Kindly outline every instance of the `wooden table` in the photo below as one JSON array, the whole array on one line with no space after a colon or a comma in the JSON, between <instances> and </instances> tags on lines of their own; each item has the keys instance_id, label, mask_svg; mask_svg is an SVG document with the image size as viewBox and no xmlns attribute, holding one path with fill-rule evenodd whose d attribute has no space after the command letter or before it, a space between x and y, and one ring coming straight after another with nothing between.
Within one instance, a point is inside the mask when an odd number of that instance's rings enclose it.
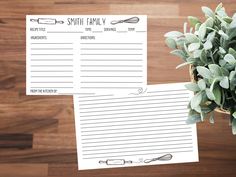
<instances>
[{"instance_id":1,"label":"wooden table","mask_svg":"<svg viewBox=\"0 0 236 177\"><path fill-rule=\"evenodd\" d=\"M221 114L216 114L215 126L207 122L198 124L198 134L200 163L195 163L177 164L167 165L109 169L101 170L77 171L77 163L75 137L75 129L72 99L72 96L26 96L25 91L26 64L25 53L25 15L30 14L103 14L148 14L148 83L151 84L189 81L188 68L175 70L175 66L181 62L181 60L169 54L169 49L165 46L163 34L168 31L173 30L182 30L182 25L186 20L186 16L190 15L197 16L202 16L200 6L204 5L215 7L216 5L215 0L195 1L197 0L124 0L67 0L1 0L0 3L0 177L72 177L76 176L85 177L118 177L193 177L197 176L206 177L221 177L219 176L235 177L236 157L236 136L231 135L231 129L228 124L228 116ZM229 15L235 13L236 7L236 0L225 0L224 3Z\"/></svg>"}]
</instances>

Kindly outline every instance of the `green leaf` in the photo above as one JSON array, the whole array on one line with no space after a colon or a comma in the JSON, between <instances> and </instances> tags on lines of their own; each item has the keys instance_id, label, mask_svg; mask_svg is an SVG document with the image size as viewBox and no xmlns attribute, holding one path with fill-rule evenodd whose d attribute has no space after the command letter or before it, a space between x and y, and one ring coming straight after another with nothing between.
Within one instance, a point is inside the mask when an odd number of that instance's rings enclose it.
<instances>
[{"instance_id":1,"label":"green leaf","mask_svg":"<svg viewBox=\"0 0 236 177\"><path fill-rule=\"evenodd\" d=\"M209 28L213 27L214 23L214 19L211 17L210 17L205 21L206 27L211 27Z\"/></svg>"},{"instance_id":2,"label":"green leaf","mask_svg":"<svg viewBox=\"0 0 236 177\"><path fill-rule=\"evenodd\" d=\"M176 69L179 69L181 67L192 64L195 62L193 61L189 61L182 63L177 66L176 65Z\"/></svg>"},{"instance_id":3,"label":"green leaf","mask_svg":"<svg viewBox=\"0 0 236 177\"><path fill-rule=\"evenodd\" d=\"M193 110L190 110L189 112L188 119L186 121L187 124L193 124L199 122L201 122L201 118L200 114Z\"/></svg>"},{"instance_id":4,"label":"green leaf","mask_svg":"<svg viewBox=\"0 0 236 177\"><path fill-rule=\"evenodd\" d=\"M201 91L200 90L200 89L198 85L199 84L193 83L187 83L189 84L185 84L185 87L189 90L195 92Z\"/></svg>"},{"instance_id":5,"label":"green leaf","mask_svg":"<svg viewBox=\"0 0 236 177\"><path fill-rule=\"evenodd\" d=\"M175 40L171 38L166 38L165 42L168 47L174 49L178 48L177 47Z\"/></svg>"},{"instance_id":6,"label":"green leaf","mask_svg":"<svg viewBox=\"0 0 236 177\"><path fill-rule=\"evenodd\" d=\"M209 120L211 124L214 124L214 112L211 112L210 115Z\"/></svg>"},{"instance_id":7,"label":"green leaf","mask_svg":"<svg viewBox=\"0 0 236 177\"><path fill-rule=\"evenodd\" d=\"M215 98L215 102L219 105L221 105L221 91L220 87L217 86L213 89L213 93L216 99Z\"/></svg>"},{"instance_id":8,"label":"green leaf","mask_svg":"<svg viewBox=\"0 0 236 177\"><path fill-rule=\"evenodd\" d=\"M221 76L217 76L219 77L214 77L214 78L211 82L210 91L213 91L214 88L216 83L220 81L222 78Z\"/></svg>"},{"instance_id":9,"label":"green leaf","mask_svg":"<svg viewBox=\"0 0 236 177\"><path fill-rule=\"evenodd\" d=\"M205 90L206 88L206 84L204 80L202 79L197 82L198 86L201 90Z\"/></svg>"},{"instance_id":10,"label":"green leaf","mask_svg":"<svg viewBox=\"0 0 236 177\"><path fill-rule=\"evenodd\" d=\"M226 23L230 24L233 20L232 18L227 16L228 17L224 17L222 18Z\"/></svg>"},{"instance_id":11,"label":"green leaf","mask_svg":"<svg viewBox=\"0 0 236 177\"><path fill-rule=\"evenodd\" d=\"M221 8L221 9L217 11L217 15L219 15L219 17L223 18L228 16L226 13L224 8Z\"/></svg>"},{"instance_id":12,"label":"green leaf","mask_svg":"<svg viewBox=\"0 0 236 177\"><path fill-rule=\"evenodd\" d=\"M216 32L214 31L210 33L207 35L207 41L211 41L212 42L214 40Z\"/></svg>"},{"instance_id":13,"label":"green leaf","mask_svg":"<svg viewBox=\"0 0 236 177\"><path fill-rule=\"evenodd\" d=\"M194 95L194 96L191 100L190 105L191 103L191 108L194 109L198 107L202 100L202 96L201 92L198 92L198 93Z\"/></svg>"},{"instance_id":14,"label":"green leaf","mask_svg":"<svg viewBox=\"0 0 236 177\"><path fill-rule=\"evenodd\" d=\"M201 25L201 23L197 23L195 26L195 31L198 31Z\"/></svg>"},{"instance_id":15,"label":"green leaf","mask_svg":"<svg viewBox=\"0 0 236 177\"><path fill-rule=\"evenodd\" d=\"M206 25L204 22L202 25L201 23L201 27L200 25L198 32L198 35L201 40L204 40L206 33Z\"/></svg>"},{"instance_id":16,"label":"green leaf","mask_svg":"<svg viewBox=\"0 0 236 177\"><path fill-rule=\"evenodd\" d=\"M208 87L206 90L206 94L209 99L211 100L215 100L216 99L213 93L213 91L212 93Z\"/></svg>"},{"instance_id":17,"label":"green leaf","mask_svg":"<svg viewBox=\"0 0 236 177\"><path fill-rule=\"evenodd\" d=\"M236 60L232 54L227 54L224 56L224 60L229 63L229 64L234 65L236 64Z\"/></svg>"},{"instance_id":18,"label":"green leaf","mask_svg":"<svg viewBox=\"0 0 236 177\"><path fill-rule=\"evenodd\" d=\"M218 33L220 35L226 40L230 39L228 38L230 37L221 30L219 30Z\"/></svg>"},{"instance_id":19,"label":"green leaf","mask_svg":"<svg viewBox=\"0 0 236 177\"><path fill-rule=\"evenodd\" d=\"M184 33L182 33L178 31L169 31L171 32L167 32L164 36L164 37L169 38L178 38L184 35L182 34Z\"/></svg>"},{"instance_id":20,"label":"green leaf","mask_svg":"<svg viewBox=\"0 0 236 177\"><path fill-rule=\"evenodd\" d=\"M232 131L233 135L236 135L236 119L233 119L232 122Z\"/></svg>"},{"instance_id":21,"label":"green leaf","mask_svg":"<svg viewBox=\"0 0 236 177\"><path fill-rule=\"evenodd\" d=\"M193 52L193 57L196 58L200 58L201 54L202 54L202 50L198 50L198 49Z\"/></svg>"},{"instance_id":22,"label":"green leaf","mask_svg":"<svg viewBox=\"0 0 236 177\"><path fill-rule=\"evenodd\" d=\"M218 5L215 10L215 12L216 12L222 9L223 8L223 4L222 3L218 4Z\"/></svg>"},{"instance_id":23,"label":"green leaf","mask_svg":"<svg viewBox=\"0 0 236 177\"><path fill-rule=\"evenodd\" d=\"M202 10L206 17L210 17L214 18L215 15L213 11L209 8L205 6L204 7L203 5Z\"/></svg>"},{"instance_id":24,"label":"green leaf","mask_svg":"<svg viewBox=\"0 0 236 177\"><path fill-rule=\"evenodd\" d=\"M220 66L216 64L209 64L208 66L211 73L215 75L213 76L221 76L222 74Z\"/></svg>"},{"instance_id":25,"label":"green leaf","mask_svg":"<svg viewBox=\"0 0 236 177\"><path fill-rule=\"evenodd\" d=\"M231 29L236 28L236 19L232 19L234 20L230 23L229 28Z\"/></svg>"},{"instance_id":26,"label":"green leaf","mask_svg":"<svg viewBox=\"0 0 236 177\"><path fill-rule=\"evenodd\" d=\"M236 57L236 52L233 48L229 48L229 54L233 55L234 57L235 59Z\"/></svg>"},{"instance_id":27,"label":"green leaf","mask_svg":"<svg viewBox=\"0 0 236 177\"><path fill-rule=\"evenodd\" d=\"M228 89L229 87L229 80L227 76L223 77L223 78L220 82L220 86L223 88Z\"/></svg>"},{"instance_id":28,"label":"green leaf","mask_svg":"<svg viewBox=\"0 0 236 177\"><path fill-rule=\"evenodd\" d=\"M207 40L204 44L204 48L205 50L209 50L213 47L211 41Z\"/></svg>"},{"instance_id":29,"label":"green leaf","mask_svg":"<svg viewBox=\"0 0 236 177\"><path fill-rule=\"evenodd\" d=\"M236 120L236 110L232 115Z\"/></svg>"},{"instance_id":30,"label":"green leaf","mask_svg":"<svg viewBox=\"0 0 236 177\"><path fill-rule=\"evenodd\" d=\"M191 52L192 52L200 48L200 43L191 43L188 47L188 51Z\"/></svg>"},{"instance_id":31,"label":"green leaf","mask_svg":"<svg viewBox=\"0 0 236 177\"><path fill-rule=\"evenodd\" d=\"M185 35L187 42L191 43L195 43L199 42L199 41L198 37L194 34L190 33L186 33Z\"/></svg>"},{"instance_id":32,"label":"green leaf","mask_svg":"<svg viewBox=\"0 0 236 177\"><path fill-rule=\"evenodd\" d=\"M205 78L210 79L212 78L212 74L209 69L206 68L202 66L197 66L197 70L200 75Z\"/></svg>"},{"instance_id":33,"label":"green leaf","mask_svg":"<svg viewBox=\"0 0 236 177\"><path fill-rule=\"evenodd\" d=\"M170 53L179 57L185 60L186 62L186 57L187 59L186 54L181 50L177 49L170 52Z\"/></svg>"},{"instance_id":34,"label":"green leaf","mask_svg":"<svg viewBox=\"0 0 236 177\"><path fill-rule=\"evenodd\" d=\"M225 54L227 52L221 47L219 47L219 51L221 54Z\"/></svg>"},{"instance_id":35,"label":"green leaf","mask_svg":"<svg viewBox=\"0 0 236 177\"><path fill-rule=\"evenodd\" d=\"M191 26L194 27L196 27L194 26L198 23L201 23L198 18L192 16L188 16L188 20Z\"/></svg>"},{"instance_id":36,"label":"green leaf","mask_svg":"<svg viewBox=\"0 0 236 177\"><path fill-rule=\"evenodd\" d=\"M229 79L230 81L234 79L236 74L236 71L231 71L229 77Z\"/></svg>"},{"instance_id":37,"label":"green leaf","mask_svg":"<svg viewBox=\"0 0 236 177\"><path fill-rule=\"evenodd\" d=\"M201 50L200 59L203 63L207 63L207 57L206 52L203 48L203 50Z\"/></svg>"}]
</instances>

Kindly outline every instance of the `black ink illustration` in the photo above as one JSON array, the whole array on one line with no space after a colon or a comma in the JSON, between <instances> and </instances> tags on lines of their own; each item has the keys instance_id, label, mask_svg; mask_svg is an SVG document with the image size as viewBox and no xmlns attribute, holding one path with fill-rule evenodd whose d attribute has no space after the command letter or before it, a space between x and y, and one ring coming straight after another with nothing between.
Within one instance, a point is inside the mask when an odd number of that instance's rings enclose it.
<instances>
[{"instance_id":1,"label":"black ink illustration","mask_svg":"<svg viewBox=\"0 0 236 177\"><path fill-rule=\"evenodd\" d=\"M131 17L133 18L129 18L124 20L117 20L111 21L111 24L114 25L121 23L134 23L134 24L139 22L139 18L137 17Z\"/></svg>"},{"instance_id":2,"label":"black ink illustration","mask_svg":"<svg viewBox=\"0 0 236 177\"><path fill-rule=\"evenodd\" d=\"M156 161L167 161L171 160L173 156L170 154L166 154L164 155L156 158L148 159L144 160L144 163L150 163Z\"/></svg>"},{"instance_id":3,"label":"black ink illustration","mask_svg":"<svg viewBox=\"0 0 236 177\"><path fill-rule=\"evenodd\" d=\"M138 92L128 94L131 95L138 95L146 93L147 89L146 87L146 89L140 88L136 91Z\"/></svg>"},{"instance_id":4,"label":"black ink illustration","mask_svg":"<svg viewBox=\"0 0 236 177\"><path fill-rule=\"evenodd\" d=\"M141 159L140 158L138 162L135 162L131 160L119 159L113 159L101 160L100 159L99 164L114 165L122 165L136 163L150 163L156 161L167 161L171 160L173 156L170 154L165 154L165 155L155 158L143 160Z\"/></svg>"},{"instance_id":5,"label":"black ink illustration","mask_svg":"<svg viewBox=\"0 0 236 177\"><path fill-rule=\"evenodd\" d=\"M131 161L127 161L123 159L108 159L104 161L102 160L99 161L99 164L114 165L119 165L130 164L133 162Z\"/></svg>"},{"instance_id":6,"label":"black ink illustration","mask_svg":"<svg viewBox=\"0 0 236 177\"><path fill-rule=\"evenodd\" d=\"M51 25L62 24L65 22L63 21L57 21L56 19L52 18L39 18L37 19L30 19L31 22L37 22L39 24L44 24Z\"/></svg>"}]
</instances>

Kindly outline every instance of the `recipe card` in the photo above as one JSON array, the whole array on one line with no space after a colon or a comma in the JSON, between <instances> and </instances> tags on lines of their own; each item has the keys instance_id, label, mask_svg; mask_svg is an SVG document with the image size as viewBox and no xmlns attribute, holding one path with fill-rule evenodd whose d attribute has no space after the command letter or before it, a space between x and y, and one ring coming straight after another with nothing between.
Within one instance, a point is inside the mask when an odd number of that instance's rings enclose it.
<instances>
[{"instance_id":1,"label":"recipe card","mask_svg":"<svg viewBox=\"0 0 236 177\"><path fill-rule=\"evenodd\" d=\"M196 124L186 124L188 113L187 105L193 93L189 91L184 87L184 83L176 83L174 84L148 85L146 89L140 89L125 96L121 95L105 94L84 96L74 95L74 105L76 128L78 162L79 170L135 166L165 164L189 162L198 162L198 154Z\"/></svg>"},{"instance_id":2,"label":"recipe card","mask_svg":"<svg viewBox=\"0 0 236 177\"><path fill-rule=\"evenodd\" d=\"M91 94L107 92L111 92L118 88L120 93L128 93L139 88L141 88L147 84L147 17L139 15L27 15L26 22L26 67L27 65L26 87L27 95L46 95L69 94L77 93L78 94Z\"/></svg>"}]
</instances>

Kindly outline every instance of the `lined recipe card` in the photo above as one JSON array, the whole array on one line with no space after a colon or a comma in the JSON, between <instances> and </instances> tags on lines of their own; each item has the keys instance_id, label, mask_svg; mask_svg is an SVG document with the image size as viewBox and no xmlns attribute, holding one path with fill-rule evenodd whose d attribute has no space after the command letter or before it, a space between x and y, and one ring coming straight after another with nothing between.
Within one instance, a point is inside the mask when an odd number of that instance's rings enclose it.
<instances>
[{"instance_id":1,"label":"lined recipe card","mask_svg":"<svg viewBox=\"0 0 236 177\"><path fill-rule=\"evenodd\" d=\"M77 93L78 94L90 94L108 92L112 92L116 89L119 89L121 93L126 93L143 87L147 82L147 16L123 15L28 15L26 21L27 40L26 44L27 72L27 95L46 95L69 94Z\"/></svg>"},{"instance_id":2,"label":"lined recipe card","mask_svg":"<svg viewBox=\"0 0 236 177\"><path fill-rule=\"evenodd\" d=\"M198 154L196 128L196 124L190 125L186 124L188 112L187 106L192 94L184 87L184 83L178 83L176 84L148 85L146 89L140 89L125 96L121 96L109 94L105 94L84 96L74 95L74 106L76 126L76 132L79 170L92 169L136 166L145 165L164 164L188 162L194 162L198 161Z\"/></svg>"}]
</instances>

